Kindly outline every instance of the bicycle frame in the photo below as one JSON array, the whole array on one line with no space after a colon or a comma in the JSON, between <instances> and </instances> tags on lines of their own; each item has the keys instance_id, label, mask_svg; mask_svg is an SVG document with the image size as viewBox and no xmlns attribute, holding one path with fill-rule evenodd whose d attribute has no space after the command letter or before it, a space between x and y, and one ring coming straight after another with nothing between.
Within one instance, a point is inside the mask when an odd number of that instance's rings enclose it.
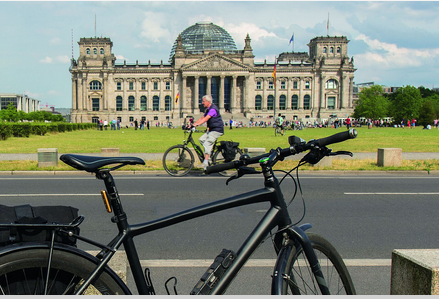
<instances>
[{"instance_id":1,"label":"bicycle frame","mask_svg":"<svg viewBox=\"0 0 439 299\"><path fill-rule=\"evenodd\" d=\"M77 293L81 294L92 280L99 275L118 248L123 244L139 294L154 294L153 286L148 285L144 275L133 239L136 236L148 233L186 221L228 209L256 203L269 202L270 207L257 225L236 253L236 259L212 290L211 294L223 294L236 275L257 248L270 232L277 226L282 233L282 238L275 238L275 248L280 249L286 240L296 240L300 242L310 263L314 273L319 279L319 283L322 293L328 293L320 266L311 245L304 231L311 226L307 225L301 227L291 226L291 221L278 181L273 174L271 168L265 177L264 188L219 200L148 222L132 225L128 224L127 217L123 211L118 192L112 176L107 169L96 173L97 178L104 181L109 197L110 204L114 211L112 221L117 223L119 234L106 246L102 246L103 259L94 272Z\"/></svg>"},{"instance_id":2,"label":"bicycle frame","mask_svg":"<svg viewBox=\"0 0 439 299\"><path fill-rule=\"evenodd\" d=\"M193 147L201 163L202 161L203 163L205 156L204 157L204 152L202 149L194 140L192 136L193 131L192 130L189 134L188 140L186 142L184 139L183 146L185 146L185 148L188 144L192 144ZM215 142L212 149L212 156L214 152L215 153L217 147L217 143Z\"/></svg>"}]
</instances>

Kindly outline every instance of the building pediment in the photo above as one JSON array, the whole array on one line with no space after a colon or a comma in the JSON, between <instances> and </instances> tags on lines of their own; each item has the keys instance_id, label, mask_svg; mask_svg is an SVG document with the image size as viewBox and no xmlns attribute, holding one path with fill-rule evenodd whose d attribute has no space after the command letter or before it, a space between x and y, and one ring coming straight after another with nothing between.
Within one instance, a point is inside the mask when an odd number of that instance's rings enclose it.
<instances>
[{"instance_id":1,"label":"building pediment","mask_svg":"<svg viewBox=\"0 0 439 299\"><path fill-rule=\"evenodd\" d=\"M215 54L193 62L181 68L182 71L250 71L251 69L250 67L244 64L219 54Z\"/></svg>"}]
</instances>

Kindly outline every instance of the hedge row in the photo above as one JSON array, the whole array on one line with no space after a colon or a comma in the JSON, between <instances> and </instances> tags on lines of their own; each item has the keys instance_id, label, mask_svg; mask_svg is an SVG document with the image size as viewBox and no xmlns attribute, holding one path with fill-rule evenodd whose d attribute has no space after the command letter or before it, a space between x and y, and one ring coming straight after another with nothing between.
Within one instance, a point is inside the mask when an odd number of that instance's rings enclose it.
<instances>
[{"instance_id":1,"label":"hedge row","mask_svg":"<svg viewBox=\"0 0 439 299\"><path fill-rule=\"evenodd\" d=\"M91 128L96 126L94 124L86 123L67 123L63 122L47 123L22 123L0 122L0 140L5 140L9 137L28 137L31 135L38 135L43 136L49 132L67 132L77 130L83 130Z\"/></svg>"}]
</instances>

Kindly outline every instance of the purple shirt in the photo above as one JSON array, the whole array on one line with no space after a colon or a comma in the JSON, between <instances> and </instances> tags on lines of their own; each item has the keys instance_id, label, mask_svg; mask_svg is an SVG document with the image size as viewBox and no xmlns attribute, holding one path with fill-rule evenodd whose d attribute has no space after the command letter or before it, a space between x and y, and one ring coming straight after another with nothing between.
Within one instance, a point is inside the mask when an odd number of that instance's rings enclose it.
<instances>
[{"instance_id":1,"label":"purple shirt","mask_svg":"<svg viewBox=\"0 0 439 299\"><path fill-rule=\"evenodd\" d=\"M217 113L215 109L210 109L207 114L208 115L212 117L212 118L217 116Z\"/></svg>"}]
</instances>

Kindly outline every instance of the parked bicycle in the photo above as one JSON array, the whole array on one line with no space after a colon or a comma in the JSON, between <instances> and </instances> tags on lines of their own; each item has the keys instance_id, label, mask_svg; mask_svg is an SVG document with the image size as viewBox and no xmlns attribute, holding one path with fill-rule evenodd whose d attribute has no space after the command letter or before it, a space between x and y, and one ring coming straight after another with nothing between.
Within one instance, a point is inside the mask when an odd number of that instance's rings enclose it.
<instances>
[{"instance_id":1,"label":"parked bicycle","mask_svg":"<svg viewBox=\"0 0 439 299\"><path fill-rule=\"evenodd\" d=\"M183 144L180 144L173 146L166 150L163 156L163 166L167 173L173 176L177 176L178 177L187 175L194 167L195 159L194 155L188 145L191 144L200 162L203 162L205 157L203 150L198 144L196 144L192 136L195 131L195 128L191 128L185 132L189 134L187 141L183 139ZM229 143L229 141L216 141L212 149L212 152L210 165L214 165L239 159L243 152L239 147L239 143L235 142ZM229 171L225 170L218 173L224 176L231 176L236 174L235 170Z\"/></svg>"},{"instance_id":2,"label":"parked bicycle","mask_svg":"<svg viewBox=\"0 0 439 299\"><path fill-rule=\"evenodd\" d=\"M356 137L356 131L352 129L329 137L306 142L295 136L289 136L290 147L284 149L278 148L260 156L251 158L246 155L235 161L207 167L205 173L212 173L236 168L238 174L227 179L227 183L248 174L262 174L264 179L264 188L259 189L209 203L165 217L138 224L129 224L128 216L125 212L111 172L126 165L144 165L145 161L136 157L102 157L65 154L60 157L63 162L77 169L96 174L96 178L104 181L106 189L101 192L107 212L115 214L110 220L117 225L118 233L109 244L101 244L82 236L75 230L83 220L83 216L79 217L67 225L54 224L1 224L0 229L21 230L33 230L41 228L49 232L50 242L26 243L16 243L2 248L0 252L0 292L7 294L83 294L88 292L106 294L132 294L129 289L107 264L122 244L139 294L155 294L150 269L142 269L134 241L134 237L165 228L199 217L241 206L264 202L270 202L270 207L255 228L237 251L223 250L195 286L190 294L223 294L237 274L260 244L271 237L278 258L273 271L271 294L355 294L355 290L349 273L341 257L330 243L320 236L308 232L312 225L294 223L289 215L288 206L294 198L287 204L281 191L280 184L274 173L273 166L288 156L310 150L295 168L285 174L284 178L289 176L292 171L305 163L316 163L325 156L344 154L353 154L348 152L332 152L327 145ZM75 247L66 244L59 237L78 239L102 249L95 257ZM257 171L249 166L254 163L259 163L261 170Z\"/></svg>"}]
</instances>

